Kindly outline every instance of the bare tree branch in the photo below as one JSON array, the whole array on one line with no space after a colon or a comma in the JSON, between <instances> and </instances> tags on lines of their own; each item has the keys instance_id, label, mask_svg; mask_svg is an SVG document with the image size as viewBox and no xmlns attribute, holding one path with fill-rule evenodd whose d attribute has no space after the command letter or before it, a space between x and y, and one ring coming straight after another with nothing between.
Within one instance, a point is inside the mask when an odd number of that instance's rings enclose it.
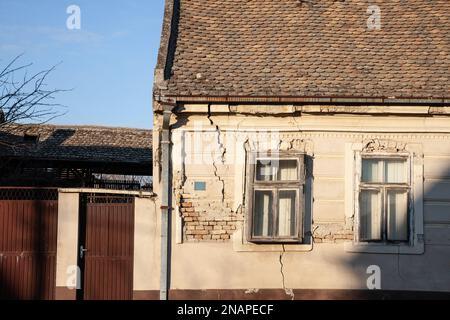
<instances>
[{"instance_id":1,"label":"bare tree branch","mask_svg":"<svg viewBox=\"0 0 450 320\"><path fill-rule=\"evenodd\" d=\"M23 64L19 64L19 60L22 58L23 54L17 56L0 71L0 127L3 130L8 127L26 122L29 123L44 123L49 121L64 114L63 110L64 106L58 103L54 103L55 95L69 90L55 89L46 89L46 80L51 73L55 70L56 66L50 68L33 74L30 76L28 72L33 63ZM19 77L20 80L15 80Z\"/></svg>"}]
</instances>

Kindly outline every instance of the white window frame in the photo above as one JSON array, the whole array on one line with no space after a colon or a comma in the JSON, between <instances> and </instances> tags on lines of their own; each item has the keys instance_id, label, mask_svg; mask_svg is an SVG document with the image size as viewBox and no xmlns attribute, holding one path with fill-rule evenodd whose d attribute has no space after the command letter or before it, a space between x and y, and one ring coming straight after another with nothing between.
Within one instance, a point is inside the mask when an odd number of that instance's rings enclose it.
<instances>
[{"instance_id":1,"label":"white window frame","mask_svg":"<svg viewBox=\"0 0 450 320\"><path fill-rule=\"evenodd\" d=\"M355 241L358 243L366 243L364 244L374 243L390 245L395 243L384 238L380 241L365 241L360 239L360 209L359 211L360 195L362 190L373 190L382 191L385 195L385 190L390 188L395 189L395 184L385 183L367 183L362 181L362 164L364 159L375 159L383 161L396 160L403 160L405 163L405 168L406 184L401 184L398 188L407 192L408 223L408 240L397 244L406 244L411 246L413 238L412 233L413 228L412 226L413 218L412 214L413 209L411 205L412 201L411 200L411 159L408 153L391 154L377 153L361 153L359 173L356 183L357 186L355 204L356 208L355 223ZM386 221L380 223L383 234L388 226L384 225ZM386 204L386 199L380 198L380 200L383 208ZM386 214L385 209L384 207L382 210L384 217ZM384 170L380 170L380 174L384 174ZM378 185L378 186L372 188L372 185ZM382 234L382 239L385 235Z\"/></svg>"},{"instance_id":2,"label":"white window frame","mask_svg":"<svg viewBox=\"0 0 450 320\"><path fill-rule=\"evenodd\" d=\"M353 241L345 243L345 251L350 252L373 253L398 254L424 254L423 225L423 155L421 152L421 148L414 145L401 152L365 152L363 149L363 144L355 144L347 145L346 156L346 206L347 210L346 214L349 221L352 221L354 234ZM400 243L390 242L368 242L360 241L359 236L359 202L360 186L362 175L362 159L368 157L389 160L387 159L403 158L407 160L407 174L410 191L408 195L409 235L409 241Z\"/></svg>"}]
</instances>

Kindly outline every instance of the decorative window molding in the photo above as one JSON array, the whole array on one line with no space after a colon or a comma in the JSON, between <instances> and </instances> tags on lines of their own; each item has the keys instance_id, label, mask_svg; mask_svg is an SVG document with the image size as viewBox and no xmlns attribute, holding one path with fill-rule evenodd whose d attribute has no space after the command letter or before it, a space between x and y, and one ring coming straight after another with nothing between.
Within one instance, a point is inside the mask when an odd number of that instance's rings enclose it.
<instances>
[{"instance_id":1,"label":"decorative window molding","mask_svg":"<svg viewBox=\"0 0 450 320\"><path fill-rule=\"evenodd\" d=\"M345 250L349 252L380 253L405 254L422 254L424 250L423 227L423 157L422 146L418 144L405 144L400 142L388 140L371 139L363 143L349 144L346 151L346 193L347 223L353 224L354 234L354 241L345 243ZM361 239L361 210L359 206L361 190L371 190L375 193L381 192L386 195L387 190L397 190L402 194L407 193L408 209L408 237L402 241L389 241L387 234L387 220L382 221L380 225L382 229L379 241L367 241L367 239ZM405 168L406 178L402 183L390 184L385 181L377 181L376 183L364 182L362 169L364 159L377 159L381 161L381 169L388 164L382 164L396 159L404 161L404 166L398 168ZM387 198L380 201L383 220L387 215Z\"/></svg>"},{"instance_id":2,"label":"decorative window molding","mask_svg":"<svg viewBox=\"0 0 450 320\"><path fill-rule=\"evenodd\" d=\"M363 153L369 154L373 153L377 153L381 154L386 153L391 153L396 154L400 152L405 152L406 144L404 143L399 142L390 140L380 139L373 139L364 143L364 145L361 151Z\"/></svg>"},{"instance_id":3,"label":"decorative window molding","mask_svg":"<svg viewBox=\"0 0 450 320\"><path fill-rule=\"evenodd\" d=\"M309 140L298 139L295 134L280 132L277 139L271 143L272 149L267 149L268 145L250 137L242 141L242 148L237 151L242 163L246 163L241 170L236 170L236 181L241 188L238 187L236 191L236 200L235 206L241 209L245 217L241 227L232 235L233 250L237 252L278 252L282 251L291 252L308 252L312 250L312 232L311 234L313 209L312 200L312 191L313 177L312 173L313 143ZM266 156L271 153L263 150L274 150L271 154L290 153L304 154L305 177L304 194L303 219L303 239L301 243L297 242L254 243L248 241L249 224L248 221L248 185L249 181L248 168L250 154L255 153Z\"/></svg>"}]
</instances>

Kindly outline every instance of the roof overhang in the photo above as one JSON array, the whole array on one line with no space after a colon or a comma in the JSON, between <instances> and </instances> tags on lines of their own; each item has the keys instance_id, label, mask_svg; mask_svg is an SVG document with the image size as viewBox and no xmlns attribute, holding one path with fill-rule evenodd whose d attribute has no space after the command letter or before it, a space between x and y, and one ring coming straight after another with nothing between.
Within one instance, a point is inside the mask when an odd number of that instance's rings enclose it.
<instances>
[{"instance_id":1,"label":"roof overhang","mask_svg":"<svg viewBox=\"0 0 450 320\"><path fill-rule=\"evenodd\" d=\"M431 97L345 97L295 96L218 96L184 95L179 95L177 96L165 96L165 100L176 101L177 103L184 102L194 102L205 103L203 102L218 103L222 102L225 103L322 103L326 104L343 103L366 104L410 104L433 105L446 105L450 104L450 97L437 98ZM159 101L158 96L155 100Z\"/></svg>"}]
</instances>

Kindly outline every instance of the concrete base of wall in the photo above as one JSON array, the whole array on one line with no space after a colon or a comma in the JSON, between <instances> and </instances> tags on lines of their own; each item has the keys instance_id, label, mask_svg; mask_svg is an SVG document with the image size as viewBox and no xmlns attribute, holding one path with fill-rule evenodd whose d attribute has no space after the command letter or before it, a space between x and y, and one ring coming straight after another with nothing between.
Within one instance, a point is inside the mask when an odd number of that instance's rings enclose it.
<instances>
[{"instance_id":1,"label":"concrete base of wall","mask_svg":"<svg viewBox=\"0 0 450 320\"><path fill-rule=\"evenodd\" d=\"M76 300L76 290L70 289L69 289L66 287L56 287L55 292L55 300Z\"/></svg>"},{"instance_id":2,"label":"concrete base of wall","mask_svg":"<svg viewBox=\"0 0 450 320\"><path fill-rule=\"evenodd\" d=\"M134 291L133 294L133 300L159 300L160 296L160 292L157 290L148 290L144 291Z\"/></svg>"},{"instance_id":3,"label":"concrete base of wall","mask_svg":"<svg viewBox=\"0 0 450 320\"><path fill-rule=\"evenodd\" d=\"M280 289L245 290L235 289L231 290L217 289L211 289L209 290L171 290L169 293L169 300L381 300L404 299L417 299L432 300L439 299L450 300L450 292L402 291L378 290L343 290L296 289L287 291ZM159 290L148 290L146 291L133 291L133 300L159 300ZM56 287L55 300L76 300L76 291L68 289L64 287Z\"/></svg>"},{"instance_id":4,"label":"concrete base of wall","mask_svg":"<svg viewBox=\"0 0 450 320\"><path fill-rule=\"evenodd\" d=\"M169 294L169 300L294 300L381 300L404 299L423 299L428 300L441 299L450 300L450 293L446 292L431 292L409 291L361 290L326 290L304 289L296 289L285 292L285 290L279 289L243 290L230 290L213 289L209 290L171 290ZM153 290L151 291L135 291L134 296L135 300L159 300L159 291Z\"/></svg>"},{"instance_id":5,"label":"concrete base of wall","mask_svg":"<svg viewBox=\"0 0 450 320\"><path fill-rule=\"evenodd\" d=\"M77 299L76 294L76 290L72 290L65 287L56 287L55 294L55 300L75 300ZM134 291L133 294L133 300L159 300L160 294L161 293L157 290L150 290L146 291Z\"/></svg>"}]
</instances>

